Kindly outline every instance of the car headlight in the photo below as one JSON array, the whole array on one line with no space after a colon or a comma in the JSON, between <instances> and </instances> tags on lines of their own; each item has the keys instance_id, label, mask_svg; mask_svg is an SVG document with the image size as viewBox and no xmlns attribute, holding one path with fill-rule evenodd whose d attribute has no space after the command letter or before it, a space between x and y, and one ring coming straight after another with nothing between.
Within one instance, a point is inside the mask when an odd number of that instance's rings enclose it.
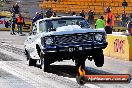
<instances>
[{"instance_id":1,"label":"car headlight","mask_svg":"<svg viewBox=\"0 0 132 88\"><path fill-rule=\"evenodd\" d=\"M53 42L53 38L47 38L45 41L46 44L52 44Z\"/></svg>"},{"instance_id":2,"label":"car headlight","mask_svg":"<svg viewBox=\"0 0 132 88\"><path fill-rule=\"evenodd\" d=\"M103 37L104 36L98 33L95 35L95 39L98 41L102 41Z\"/></svg>"}]
</instances>

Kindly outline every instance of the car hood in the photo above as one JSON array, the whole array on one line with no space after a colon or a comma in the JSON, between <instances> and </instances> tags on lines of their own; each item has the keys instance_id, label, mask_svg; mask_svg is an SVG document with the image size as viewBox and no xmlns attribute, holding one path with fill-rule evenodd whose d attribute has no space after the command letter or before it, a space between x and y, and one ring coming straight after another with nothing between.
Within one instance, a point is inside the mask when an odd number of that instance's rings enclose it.
<instances>
[{"instance_id":1,"label":"car hood","mask_svg":"<svg viewBox=\"0 0 132 88\"><path fill-rule=\"evenodd\" d=\"M69 25L67 26L59 27L55 30L57 31L46 32L48 33L43 33L43 36L47 36L56 35L60 35L69 34L82 33L95 32L105 32L104 28L100 29L96 29L88 28L85 29L80 27L81 26L75 25Z\"/></svg>"}]
</instances>

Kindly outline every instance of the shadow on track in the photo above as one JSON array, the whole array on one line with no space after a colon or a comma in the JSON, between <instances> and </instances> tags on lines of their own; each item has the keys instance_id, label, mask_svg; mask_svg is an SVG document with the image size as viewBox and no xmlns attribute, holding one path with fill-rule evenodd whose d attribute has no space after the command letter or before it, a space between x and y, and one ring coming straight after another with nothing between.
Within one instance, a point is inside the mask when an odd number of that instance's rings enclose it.
<instances>
[{"instance_id":1,"label":"shadow on track","mask_svg":"<svg viewBox=\"0 0 132 88\"><path fill-rule=\"evenodd\" d=\"M52 73L57 75L60 76L72 78L76 78L76 74L75 70L76 72L76 67L72 65L50 65L50 71L49 69L48 73ZM90 67L85 67L86 75L93 75L97 74L95 75L100 74L113 74L111 73L100 70L95 69Z\"/></svg>"}]
</instances>

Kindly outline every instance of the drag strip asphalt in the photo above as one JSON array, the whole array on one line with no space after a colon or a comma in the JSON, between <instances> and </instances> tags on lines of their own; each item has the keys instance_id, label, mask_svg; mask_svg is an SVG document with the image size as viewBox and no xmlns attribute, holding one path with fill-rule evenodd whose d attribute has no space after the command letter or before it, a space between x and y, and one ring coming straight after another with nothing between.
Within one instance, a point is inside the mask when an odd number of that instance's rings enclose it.
<instances>
[{"instance_id":1,"label":"drag strip asphalt","mask_svg":"<svg viewBox=\"0 0 132 88\"><path fill-rule=\"evenodd\" d=\"M8 51L5 49L4 48L0 49L0 58L2 58L0 62L0 68L14 75L30 84L36 88L46 87L51 88L58 88L56 87L61 86L61 88L72 88L70 87L77 88L79 87L84 88L105 88L109 86L109 88L113 87L120 88L129 88L130 85L124 84L123 85L117 84L92 84L90 83L86 84L83 86L78 85L76 81L76 75L74 71L75 69L75 65L69 61L71 64L72 65L67 65L67 61L62 61L63 64L57 64L60 62L54 63L50 66L50 69L48 73L47 72L43 72L43 70L38 68L39 67L28 66L26 63L26 58L23 53L24 53L22 49L18 50L20 48L15 48L12 46L10 46L5 44L7 49L7 45L8 47L8 49L10 49L14 48L12 49L18 52L11 51L13 50L9 50ZM91 67L87 67L86 65L86 74L113 74L113 73L96 69L95 69ZM3 45L2 45L3 47L5 46ZM38 85L39 83L39 87Z\"/></svg>"}]
</instances>

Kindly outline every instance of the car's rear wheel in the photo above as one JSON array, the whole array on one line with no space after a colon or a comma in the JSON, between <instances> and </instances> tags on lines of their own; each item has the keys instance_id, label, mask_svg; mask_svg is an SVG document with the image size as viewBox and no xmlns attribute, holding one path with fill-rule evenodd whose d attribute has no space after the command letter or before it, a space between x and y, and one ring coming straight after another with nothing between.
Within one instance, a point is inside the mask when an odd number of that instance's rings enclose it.
<instances>
[{"instance_id":1,"label":"car's rear wheel","mask_svg":"<svg viewBox=\"0 0 132 88\"><path fill-rule=\"evenodd\" d=\"M96 66L98 67L102 67L104 63L104 59L103 50L98 50L98 51L94 56L94 61Z\"/></svg>"},{"instance_id":2,"label":"car's rear wheel","mask_svg":"<svg viewBox=\"0 0 132 88\"><path fill-rule=\"evenodd\" d=\"M29 66L36 66L36 64L37 60L30 58L29 61Z\"/></svg>"},{"instance_id":3,"label":"car's rear wheel","mask_svg":"<svg viewBox=\"0 0 132 88\"><path fill-rule=\"evenodd\" d=\"M76 61L75 59L75 64L78 69L80 66L85 67L85 59L79 60L78 58Z\"/></svg>"},{"instance_id":4,"label":"car's rear wheel","mask_svg":"<svg viewBox=\"0 0 132 88\"><path fill-rule=\"evenodd\" d=\"M80 58L82 59L76 59L75 62L76 67L75 70L75 74L78 75L79 75L79 67L81 66L82 69L85 69L85 60L87 59L83 58Z\"/></svg>"}]
</instances>

